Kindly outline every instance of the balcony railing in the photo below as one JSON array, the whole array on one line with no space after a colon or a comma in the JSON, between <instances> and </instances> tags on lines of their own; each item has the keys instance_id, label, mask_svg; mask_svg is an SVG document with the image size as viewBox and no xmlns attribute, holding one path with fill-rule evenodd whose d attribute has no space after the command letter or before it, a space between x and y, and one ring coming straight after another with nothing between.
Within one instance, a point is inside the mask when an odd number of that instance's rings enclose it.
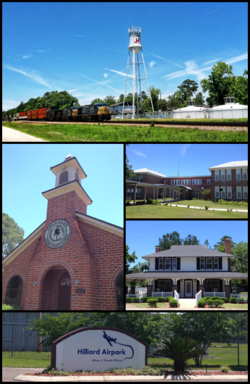
<instances>
[{"instance_id":1,"label":"balcony railing","mask_svg":"<svg viewBox=\"0 0 250 384\"><path fill-rule=\"evenodd\" d=\"M225 297L225 292L217 292L213 291L215 292L204 292L204 297L209 297L207 296L212 297L216 296L219 297Z\"/></svg>"}]
</instances>

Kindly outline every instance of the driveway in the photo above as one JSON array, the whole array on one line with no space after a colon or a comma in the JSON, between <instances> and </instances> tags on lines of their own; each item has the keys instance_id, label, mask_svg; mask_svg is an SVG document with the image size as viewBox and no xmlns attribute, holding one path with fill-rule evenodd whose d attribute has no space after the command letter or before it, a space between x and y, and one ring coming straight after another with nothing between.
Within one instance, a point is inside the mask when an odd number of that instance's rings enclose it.
<instances>
[{"instance_id":1,"label":"driveway","mask_svg":"<svg viewBox=\"0 0 250 384\"><path fill-rule=\"evenodd\" d=\"M7 367L3 367L2 370L2 381L5 382L15 382L18 380L14 380L17 376L22 375L26 373L30 373L41 372L45 369L43 368L19 368Z\"/></svg>"},{"instance_id":2,"label":"driveway","mask_svg":"<svg viewBox=\"0 0 250 384\"><path fill-rule=\"evenodd\" d=\"M2 126L2 142L46 142L48 141L38 138L34 137L25 133L20 132L14 129Z\"/></svg>"}]
</instances>

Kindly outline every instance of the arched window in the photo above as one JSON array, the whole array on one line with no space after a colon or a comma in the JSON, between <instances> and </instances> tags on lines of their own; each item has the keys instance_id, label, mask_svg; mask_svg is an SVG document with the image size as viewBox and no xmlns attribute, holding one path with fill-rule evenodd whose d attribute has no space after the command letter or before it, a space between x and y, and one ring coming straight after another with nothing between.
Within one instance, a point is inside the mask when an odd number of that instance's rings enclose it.
<instances>
[{"instance_id":1,"label":"arched window","mask_svg":"<svg viewBox=\"0 0 250 384\"><path fill-rule=\"evenodd\" d=\"M63 171L65 172L62 172L60 176L59 183L60 184L64 183L68 181L68 171Z\"/></svg>"},{"instance_id":2,"label":"arched window","mask_svg":"<svg viewBox=\"0 0 250 384\"><path fill-rule=\"evenodd\" d=\"M117 310L124 310L124 274L123 272L119 274L116 280L115 286L116 292L116 304Z\"/></svg>"},{"instance_id":3,"label":"arched window","mask_svg":"<svg viewBox=\"0 0 250 384\"><path fill-rule=\"evenodd\" d=\"M76 172L75 175L75 179L80 183L78 174Z\"/></svg>"},{"instance_id":4,"label":"arched window","mask_svg":"<svg viewBox=\"0 0 250 384\"><path fill-rule=\"evenodd\" d=\"M6 304L12 305L16 304L19 306L20 306L22 293L23 284L22 280L20 276L16 275L17 276L12 277L9 281L7 288L5 303Z\"/></svg>"}]
</instances>

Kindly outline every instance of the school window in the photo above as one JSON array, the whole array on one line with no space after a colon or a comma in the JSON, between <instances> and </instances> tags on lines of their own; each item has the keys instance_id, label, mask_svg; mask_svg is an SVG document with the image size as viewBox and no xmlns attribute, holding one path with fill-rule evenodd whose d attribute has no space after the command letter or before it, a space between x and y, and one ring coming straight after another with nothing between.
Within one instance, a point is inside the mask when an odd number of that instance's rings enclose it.
<instances>
[{"instance_id":1,"label":"school window","mask_svg":"<svg viewBox=\"0 0 250 384\"><path fill-rule=\"evenodd\" d=\"M142 182L143 180L143 175L140 175L139 178L139 182Z\"/></svg>"},{"instance_id":2,"label":"school window","mask_svg":"<svg viewBox=\"0 0 250 384\"><path fill-rule=\"evenodd\" d=\"M236 172L236 180L241 180L241 169L237 169Z\"/></svg>"},{"instance_id":3,"label":"school window","mask_svg":"<svg viewBox=\"0 0 250 384\"><path fill-rule=\"evenodd\" d=\"M221 170L221 181L225 181L225 170Z\"/></svg>"},{"instance_id":4,"label":"school window","mask_svg":"<svg viewBox=\"0 0 250 384\"><path fill-rule=\"evenodd\" d=\"M244 199L248 199L248 186L244 186L243 189L243 195Z\"/></svg>"},{"instance_id":5,"label":"school window","mask_svg":"<svg viewBox=\"0 0 250 384\"><path fill-rule=\"evenodd\" d=\"M219 170L215 170L215 181L219 181Z\"/></svg>"},{"instance_id":6,"label":"school window","mask_svg":"<svg viewBox=\"0 0 250 384\"><path fill-rule=\"evenodd\" d=\"M174 258L172 260L172 270L177 270L177 260L178 259Z\"/></svg>"},{"instance_id":7,"label":"school window","mask_svg":"<svg viewBox=\"0 0 250 384\"><path fill-rule=\"evenodd\" d=\"M137 189L136 197L137 195L137 197L141 197L142 191L142 189Z\"/></svg>"},{"instance_id":8,"label":"school window","mask_svg":"<svg viewBox=\"0 0 250 384\"><path fill-rule=\"evenodd\" d=\"M200 269L203 270L205 269L205 263L204 258L200 258Z\"/></svg>"},{"instance_id":9,"label":"school window","mask_svg":"<svg viewBox=\"0 0 250 384\"><path fill-rule=\"evenodd\" d=\"M238 186L236 187L237 195L237 199L242 199L242 190L240 186Z\"/></svg>"},{"instance_id":10,"label":"school window","mask_svg":"<svg viewBox=\"0 0 250 384\"><path fill-rule=\"evenodd\" d=\"M210 185L211 184L211 180L209 179L207 179L207 185Z\"/></svg>"},{"instance_id":11,"label":"school window","mask_svg":"<svg viewBox=\"0 0 250 384\"><path fill-rule=\"evenodd\" d=\"M221 197L222 199L226 198L226 191L225 187L221 187L222 191L221 192Z\"/></svg>"},{"instance_id":12,"label":"school window","mask_svg":"<svg viewBox=\"0 0 250 384\"><path fill-rule=\"evenodd\" d=\"M221 187L215 187L215 198L220 198L220 193L219 188Z\"/></svg>"},{"instance_id":13,"label":"school window","mask_svg":"<svg viewBox=\"0 0 250 384\"><path fill-rule=\"evenodd\" d=\"M247 180L247 169L244 169L242 170L243 180Z\"/></svg>"},{"instance_id":14,"label":"school window","mask_svg":"<svg viewBox=\"0 0 250 384\"><path fill-rule=\"evenodd\" d=\"M227 172L227 180L230 181L231 181L231 169L228 169Z\"/></svg>"},{"instance_id":15,"label":"school window","mask_svg":"<svg viewBox=\"0 0 250 384\"><path fill-rule=\"evenodd\" d=\"M230 186L228 187L227 188L227 198L231 199L232 197L232 187Z\"/></svg>"},{"instance_id":16,"label":"school window","mask_svg":"<svg viewBox=\"0 0 250 384\"><path fill-rule=\"evenodd\" d=\"M167 185L167 180L164 180L164 184Z\"/></svg>"},{"instance_id":17,"label":"school window","mask_svg":"<svg viewBox=\"0 0 250 384\"><path fill-rule=\"evenodd\" d=\"M130 197L130 189L126 189L126 197Z\"/></svg>"}]
</instances>

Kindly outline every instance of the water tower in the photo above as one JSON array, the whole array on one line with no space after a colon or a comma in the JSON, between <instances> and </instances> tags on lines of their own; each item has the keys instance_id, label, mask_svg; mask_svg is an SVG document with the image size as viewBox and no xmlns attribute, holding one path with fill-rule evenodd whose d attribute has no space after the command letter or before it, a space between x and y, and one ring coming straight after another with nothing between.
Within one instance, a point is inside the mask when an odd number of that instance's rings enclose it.
<instances>
[{"instance_id":1,"label":"water tower","mask_svg":"<svg viewBox=\"0 0 250 384\"><path fill-rule=\"evenodd\" d=\"M129 35L128 58L126 78L124 98L123 104L122 119L123 117L124 107L126 95L127 86L127 82L133 80L133 97L132 116L133 120L135 116L135 101L137 101L137 115L139 112L138 98L141 99L141 106L143 105L143 101L142 96L143 86L146 79L148 93L150 98L153 112L154 112L150 89L148 81L145 63L143 54L142 50L141 39L141 28L132 26L128 30ZM137 96L137 100L135 100L135 96Z\"/></svg>"}]
</instances>

